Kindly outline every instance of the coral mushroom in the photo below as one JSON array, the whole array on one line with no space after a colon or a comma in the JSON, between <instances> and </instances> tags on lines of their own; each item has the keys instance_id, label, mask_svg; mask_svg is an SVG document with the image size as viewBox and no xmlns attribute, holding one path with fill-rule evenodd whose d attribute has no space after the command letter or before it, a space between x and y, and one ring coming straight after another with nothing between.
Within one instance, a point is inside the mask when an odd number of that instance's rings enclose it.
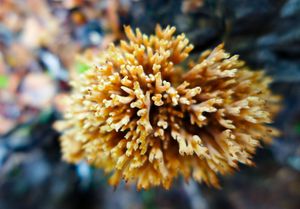
<instances>
[{"instance_id":1,"label":"coral mushroom","mask_svg":"<svg viewBox=\"0 0 300 209\"><path fill-rule=\"evenodd\" d=\"M278 132L274 129L266 125L271 121L277 110L278 97L273 95L268 88L270 79L261 72L248 70L237 56L231 56L223 50L223 45L204 52L197 61L184 62L193 48L184 34L174 36L175 28L170 26L164 29L157 25L155 35L148 36L141 33L139 29L134 33L130 27L125 27L125 31L129 41L121 41L119 46L112 45L106 50L88 57L89 69L72 82L73 90L69 98L69 107L64 116L64 120L57 122L56 128L64 133L61 138L63 157L66 161L74 163L83 160L96 167L103 168L105 172L111 174L109 182L113 185L117 185L123 179L127 182L135 182L139 190L161 185L166 188L170 187L174 179L181 175L186 180L193 178L199 182L204 182L215 187L219 187L217 175L230 173L241 163L249 165L253 164L251 158L262 141L269 142Z\"/></svg>"}]
</instances>

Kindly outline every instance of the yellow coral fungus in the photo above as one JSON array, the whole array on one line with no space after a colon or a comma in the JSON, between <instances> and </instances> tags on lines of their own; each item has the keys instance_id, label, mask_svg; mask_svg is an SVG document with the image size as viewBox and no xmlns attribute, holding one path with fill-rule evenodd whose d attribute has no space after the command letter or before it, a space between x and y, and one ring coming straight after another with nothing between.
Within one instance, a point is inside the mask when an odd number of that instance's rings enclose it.
<instances>
[{"instance_id":1,"label":"yellow coral fungus","mask_svg":"<svg viewBox=\"0 0 300 209\"><path fill-rule=\"evenodd\" d=\"M262 140L269 142L277 131L267 126L276 112L276 104L279 98L272 95L268 87L270 79L265 77L262 72L254 72L247 69L237 56L231 56L223 50L223 44L213 50L205 51L197 61L191 61L184 66L182 62L186 59L193 48L184 34L174 36L175 28L170 26L165 29L157 26L155 35L148 36L141 33L139 29L134 33L130 27L125 27L125 31L129 41L121 41L119 46L112 45L105 51L93 56L89 55L90 69L72 82L73 91L69 97L69 108L63 120L56 123L57 130L63 131L61 142L63 157L66 161L74 163L83 160L111 174L110 183L115 186L123 179L128 182L136 183L138 189L161 185L166 188L170 187L173 180L181 175L187 180L192 177L199 182L204 181L209 185L218 186L217 173L224 174L232 172L240 163L252 165L251 157Z\"/></svg>"}]
</instances>

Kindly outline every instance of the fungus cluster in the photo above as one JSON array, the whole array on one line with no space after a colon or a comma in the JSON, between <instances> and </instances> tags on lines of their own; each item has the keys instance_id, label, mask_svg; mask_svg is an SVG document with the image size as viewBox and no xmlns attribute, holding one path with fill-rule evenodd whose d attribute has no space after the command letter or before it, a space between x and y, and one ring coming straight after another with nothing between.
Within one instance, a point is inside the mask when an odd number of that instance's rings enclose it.
<instances>
[{"instance_id":1,"label":"fungus cluster","mask_svg":"<svg viewBox=\"0 0 300 209\"><path fill-rule=\"evenodd\" d=\"M109 183L116 186L123 179L130 183L136 183L138 189L145 189L161 185L165 188L169 188L176 177L181 176L186 180L193 178L199 182L204 182L215 187L219 187L217 175L230 173L237 168L239 163L252 165L251 159L261 141L270 142L273 136L277 134L276 130L268 126L276 112L279 98L273 95L268 88L270 79L259 71L251 71L239 60L237 55L231 56L223 50L223 45L219 45L214 49L203 52L197 60L186 59L193 48L184 34L174 36L175 28L170 26L164 29L157 25L154 35L148 36L142 33L137 28L135 32L129 27L124 28L129 41L121 41L118 46L112 45L106 50L95 54L89 54L88 61L89 69L71 82L73 89L68 98L68 108L64 114L64 119L56 123L56 128L62 132L61 141L63 157L66 161L73 163L83 160L96 167L101 168L110 175Z\"/></svg>"}]
</instances>

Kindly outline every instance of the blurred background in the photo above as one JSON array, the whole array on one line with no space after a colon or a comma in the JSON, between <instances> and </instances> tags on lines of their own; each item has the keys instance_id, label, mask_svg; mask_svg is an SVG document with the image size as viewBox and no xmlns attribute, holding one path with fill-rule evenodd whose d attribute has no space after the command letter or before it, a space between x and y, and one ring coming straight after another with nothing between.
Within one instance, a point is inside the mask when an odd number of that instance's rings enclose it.
<instances>
[{"instance_id":1,"label":"blurred background","mask_svg":"<svg viewBox=\"0 0 300 209\"><path fill-rule=\"evenodd\" d=\"M172 208L201 209L300 209L300 0L0 0L0 209L167 209ZM194 183L185 184L179 179L168 192L160 188L137 192L135 188L121 185L115 190L107 184L107 179L101 170L95 170L83 162L77 165L72 165L62 162L58 139L59 135L52 127L54 121L62 117L59 113L64 107L62 102L65 94L70 90L68 83L69 78L86 70L86 66L75 61L76 55L87 50L102 50L111 42L117 42L124 37L123 25L138 27L146 34L152 33L157 22L163 26L169 25L176 26L178 34L184 32L195 46L192 54L196 55L225 41L225 47L230 53L238 54L254 69L265 69L268 75L274 78L272 86L273 91L284 96L283 108L273 124L282 131L282 136L274 140L273 144L258 150L254 160L256 167L249 168L241 165L240 170L231 176L220 177L222 190L216 189Z\"/></svg>"}]
</instances>

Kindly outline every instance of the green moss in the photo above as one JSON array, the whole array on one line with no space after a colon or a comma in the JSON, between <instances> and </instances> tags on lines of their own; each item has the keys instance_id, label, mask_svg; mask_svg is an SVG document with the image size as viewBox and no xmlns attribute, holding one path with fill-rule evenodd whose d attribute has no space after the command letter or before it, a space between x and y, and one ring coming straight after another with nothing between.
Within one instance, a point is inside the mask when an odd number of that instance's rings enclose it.
<instances>
[{"instance_id":1,"label":"green moss","mask_svg":"<svg viewBox=\"0 0 300 209\"><path fill-rule=\"evenodd\" d=\"M4 75L0 75L0 89L3 89L8 87L9 82L9 78L8 77Z\"/></svg>"},{"instance_id":2,"label":"green moss","mask_svg":"<svg viewBox=\"0 0 300 209\"><path fill-rule=\"evenodd\" d=\"M296 124L295 129L298 134L300 134L300 122Z\"/></svg>"},{"instance_id":3,"label":"green moss","mask_svg":"<svg viewBox=\"0 0 300 209\"><path fill-rule=\"evenodd\" d=\"M89 69L89 66L86 64L82 62L77 62L75 67L77 72L79 73L83 73Z\"/></svg>"}]
</instances>

